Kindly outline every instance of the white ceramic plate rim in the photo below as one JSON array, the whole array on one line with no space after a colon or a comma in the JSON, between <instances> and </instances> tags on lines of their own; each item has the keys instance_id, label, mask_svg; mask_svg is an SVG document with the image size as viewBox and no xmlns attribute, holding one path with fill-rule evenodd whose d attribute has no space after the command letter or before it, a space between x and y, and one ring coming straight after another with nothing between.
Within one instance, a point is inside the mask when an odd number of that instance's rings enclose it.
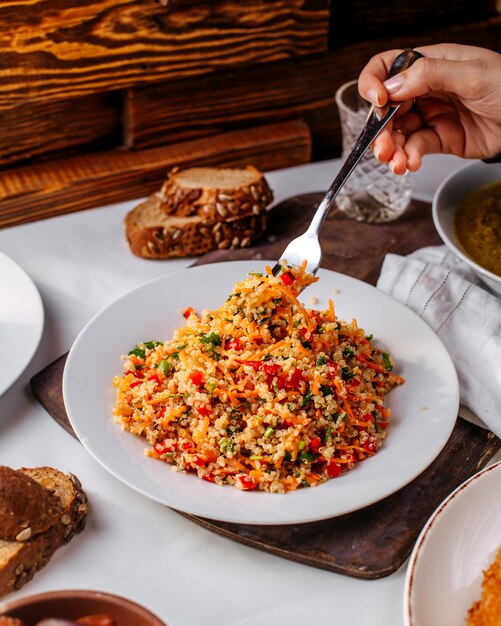
<instances>
[{"instance_id":1,"label":"white ceramic plate rim","mask_svg":"<svg viewBox=\"0 0 501 626\"><path fill-rule=\"evenodd\" d=\"M501 278L497 275L478 264L470 257L464 253L460 246L451 240L443 228L442 225L438 207L438 201L443 192L444 188L449 185L451 180L460 176L466 170L481 167L488 164L475 162L464 165L450 174L444 179L435 192L432 204L432 215L435 226L440 236L446 245L466 263L473 268L479 273L495 282L500 282Z\"/></svg>"},{"instance_id":2,"label":"white ceramic plate rim","mask_svg":"<svg viewBox=\"0 0 501 626\"><path fill-rule=\"evenodd\" d=\"M335 272L319 269L320 284L308 288L312 295L322 294L316 308L325 308L336 287L341 291L335 298L339 312L346 308L352 316L365 321L363 326L369 333L386 328L386 336L379 334L381 348L391 350L398 364L400 355L409 361L403 364L412 374L411 379L390 394L389 407L395 406L399 413L385 445L377 454L340 478L316 487L282 495L259 492L242 492L234 488L217 486L190 475L171 472L169 466L144 456L145 442L121 430L111 419L113 400L110 394L112 376L121 371L118 357L139 341L150 339L146 321L142 334L135 334L133 343L118 326L118 320L132 333L127 326L135 314L130 310L139 299L146 307L153 303L152 294L176 292L175 301L168 306L176 311L176 322L167 321L167 312L161 305L159 314L166 320L161 339L166 339L183 320L178 312L190 305L197 309L212 308L222 303L235 284L253 270L263 270L267 261L255 261L238 261L200 266L158 278L124 295L97 314L80 333L68 356L63 377L63 392L67 413L74 429L85 447L102 465L123 482L152 499L187 513L229 522L256 524L286 524L308 522L338 516L367 506L393 493L419 475L434 459L446 443L455 424L459 403L459 389L455 369L444 346L428 325L412 311L386 294L363 282ZM85 362L87 357L105 372L105 378L93 365ZM96 345L104 337L114 345ZM424 404L430 405L428 413L421 413ZM365 297L372 303L369 307L362 302ZM398 330L401 347L395 343ZM87 385L82 389L81 381L87 378ZM377 324L367 324L367 320L378 320ZM394 462L399 462L399 471L395 471ZM115 365L111 371L107 358ZM423 428L421 424L429 423L429 429ZM213 289L205 291L209 283Z\"/></svg>"},{"instance_id":3,"label":"white ceramic plate rim","mask_svg":"<svg viewBox=\"0 0 501 626\"><path fill-rule=\"evenodd\" d=\"M22 374L32 359L37 349L41 339L44 325L44 311L41 297L39 291L30 277L17 263L4 253L0 252L0 296L3 302L0 306L0 321L2 329L4 348L9 357L6 368L0 367L0 395L7 391L11 386ZM4 315L11 319L1 319Z\"/></svg>"},{"instance_id":4,"label":"white ceramic plate rim","mask_svg":"<svg viewBox=\"0 0 501 626\"><path fill-rule=\"evenodd\" d=\"M461 498L472 488L474 488L488 475L492 472L501 472L501 460L478 472L458 486L437 508L430 517L423 528L416 542L410 557L406 573L404 589L404 620L405 626L422 626L413 621L412 612L412 600L415 587L415 572L424 553L427 542L436 526L436 522L447 512L450 506L456 499Z\"/></svg>"}]
</instances>

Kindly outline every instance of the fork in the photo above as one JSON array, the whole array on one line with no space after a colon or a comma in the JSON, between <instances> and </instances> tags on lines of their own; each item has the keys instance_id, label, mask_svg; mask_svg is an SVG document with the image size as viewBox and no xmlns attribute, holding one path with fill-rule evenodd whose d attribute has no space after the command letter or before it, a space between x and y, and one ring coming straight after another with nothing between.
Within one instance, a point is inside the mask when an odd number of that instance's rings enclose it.
<instances>
[{"instance_id":1,"label":"fork","mask_svg":"<svg viewBox=\"0 0 501 626\"><path fill-rule=\"evenodd\" d=\"M322 251L319 241L319 233L337 195L371 144L394 116L404 102L389 102L383 107L372 106L365 125L353 148L317 209L306 232L291 241L285 249L279 260L272 269L273 276L277 276L284 268L285 263L289 266L300 265L307 260L306 270L315 275L322 260ZM423 56L418 52L408 48L398 55L394 61L389 71L388 78L407 69L419 58Z\"/></svg>"}]
</instances>

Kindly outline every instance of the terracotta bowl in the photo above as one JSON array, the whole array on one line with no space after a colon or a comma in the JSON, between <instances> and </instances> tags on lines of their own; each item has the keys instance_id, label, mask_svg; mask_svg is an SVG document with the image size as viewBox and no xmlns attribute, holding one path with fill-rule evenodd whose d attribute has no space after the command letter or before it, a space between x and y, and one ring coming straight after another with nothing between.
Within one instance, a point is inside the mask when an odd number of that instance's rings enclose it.
<instances>
[{"instance_id":1,"label":"terracotta bowl","mask_svg":"<svg viewBox=\"0 0 501 626\"><path fill-rule=\"evenodd\" d=\"M45 618L56 618L72 620L91 614L106 614L115 618L118 626L167 626L164 622L146 609L132 601L122 597L103 592L83 590L61 590L29 596L8 602L0 603L0 615L6 615L23 620L27 626L34 626L39 621Z\"/></svg>"}]
</instances>

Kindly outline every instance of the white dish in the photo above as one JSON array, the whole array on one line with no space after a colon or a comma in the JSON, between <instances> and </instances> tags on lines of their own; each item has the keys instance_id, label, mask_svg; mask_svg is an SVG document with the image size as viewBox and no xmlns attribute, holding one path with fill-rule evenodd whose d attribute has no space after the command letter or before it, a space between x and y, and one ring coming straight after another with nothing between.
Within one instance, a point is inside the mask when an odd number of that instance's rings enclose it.
<instances>
[{"instance_id":1,"label":"white dish","mask_svg":"<svg viewBox=\"0 0 501 626\"><path fill-rule=\"evenodd\" d=\"M222 487L200 480L197 476L172 472L167 464L145 457L145 441L123 431L114 423L112 415L115 393L111 383L113 376L122 371L121 355L141 341L170 339L174 329L185 323L179 312L192 305L197 310L217 308L224 302L236 282L245 278L248 272L264 270L266 261L237 261L193 268L156 279L123 296L95 316L82 331L70 351L63 376L63 391L66 408L73 427L85 447L100 463L119 479L150 498L179 510L204 517L232 522L256 524L281 524L306 522L337 516L364 507L389 495L411 481L431 463L446 443L456 420L459 402L459 393L456 372L446 349L427 324L409 309L370 285L346 276L325 270L318 271L320 281L303 293L303 302L314 296L318 297L317 309L327 308L329 298L334 297L338 316L350 321L354 316L361 326L378 340L378 345L391 353L396 362L396 372L406 378L405 384L389 393L389 404L394 416L387 440L377 455L363 462L345 475L314 488L303 489L284 495L255 492L243 492L231 487Z\"/></svg>"},{"instance_id":2,"label":"white dish","mask_svg":"<svg viewBox=\"0 0 501 626\"><path fill-rule=\"evenodd\" d=\"M435 226L439 234L446 246L475 271L481 280L501 296L501 277L486 269L477 263L465 253L464 249L457 239L454 226L455 213L462 200L469 194L481 187L501 181L501 163L484 163L480 161L462 167L448 176L437 189L432 202L432 213Z\"/></svg>"},{"instance_id":3,"label":"white dish","mask_svg":"<svg viewBox=\"0 0 501 626\"><path fill-rule=\"evenodd\" d=\"M465 624L468 609L481 595L482 572L492 563L501 544L501 461L472 476L455 490L435 511L421 533L411 555L406 577L404 601L404 619L406 626L440 626L458 624Z\"/></svg>"},{"instance_id":4,"label":"white dish","mask_svg":"<svg viewBox=\"0 0 501 626\"><path fill-rule=\"evenodd\" d=\"M17 380L31 360L39 344L42 334L44 323L44 312L41 297L34 283L24 270L5 254L0 251L0 344L2 348L3 357L0 361L0 396Z\"/></svg>"}]
</instances>

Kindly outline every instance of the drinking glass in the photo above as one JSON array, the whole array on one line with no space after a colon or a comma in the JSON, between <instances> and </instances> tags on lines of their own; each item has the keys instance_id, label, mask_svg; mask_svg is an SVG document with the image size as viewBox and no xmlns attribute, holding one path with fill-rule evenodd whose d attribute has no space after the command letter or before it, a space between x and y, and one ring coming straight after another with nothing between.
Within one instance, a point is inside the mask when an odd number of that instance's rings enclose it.
<instances>
[{"instance_id":1,"label":"drinking glass","mask_svg":"<svg viewBox=\"0 0 501 626\"><path fill-rule=\"evenodd\" d=\"M386 163L381 163L373 156L372 151L368 150L342 188L336 199L337 207L351 218L360 221L379 223L395 220L403 214L410 202L412 190L412 180L408 173L398 176L393 173ZM342 133L343 159L348 156L362 130L369 112L370 106L358 93L357 80L343 84L337 91L335 96L340 116Z\"/></svg>"}]
</instances>

